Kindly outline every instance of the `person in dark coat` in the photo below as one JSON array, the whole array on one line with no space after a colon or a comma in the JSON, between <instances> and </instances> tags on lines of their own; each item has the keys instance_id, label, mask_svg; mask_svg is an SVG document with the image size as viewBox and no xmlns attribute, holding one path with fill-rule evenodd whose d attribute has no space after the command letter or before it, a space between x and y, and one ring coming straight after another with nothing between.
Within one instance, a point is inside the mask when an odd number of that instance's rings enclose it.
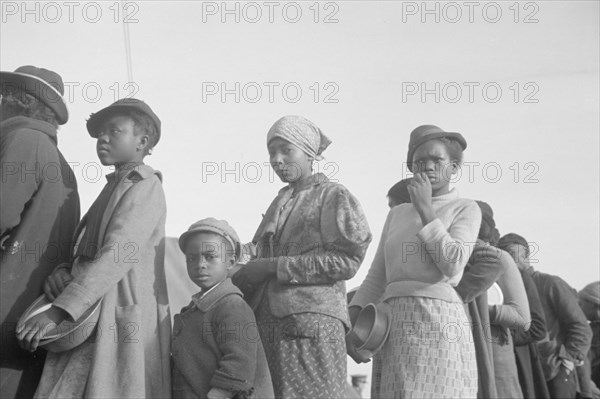
<instances>
[{"instance_id":1,"label":"person in dark coat","mask_svg":"<svg viewBox=\"0 0 600 399\"><path fill-rule=\"evenodd\" d=\"M577 368L582 387L581 393L581 397L600 398L600 301L600 281L596 281L587 285L578 293L579 303L582 310L589 322L593 335L591 346L587 359L582 366Z\"/></svg>"},{"instance_id":2,"label":"person in dark coat","mask_svg":"<svg viewBox=\"0 0 600 399\"><path fill-rule=\"evenodd\" d=\"M511 250L515 248L510 245L511 239L511 235L503 236L498 243L498 247L510 253L518 267L522 277L529 303L531 318L531 324L528 331L518 328L511 329L514 343L514 350L519 378L520 383L524 398L550 398L537 345L537 342L541 342L545 337L547 333L543 307L539 297L538 291L532 276L523 266L523 262L518 258L518 254Z\"/></svg>"},{"instance_id":3,"label":"person in dark coat","mask_svg":"<svg viewBox=\"0 0 600 399\"><path fill-rule=\"evenodd\" d=\"M546 321L547 337L542 341L537 343L549 392L551 398L574 398L581 389L575 367L584 365L591 343L592 333L585 316L579 305L576 293L565 281L558 277L537 271L529 263L529 244L524 238L516 234L512 233L501 238L500 242L518 259L518 264L531 275L536 285Z\"/></svg>"},{"instance_id":4,"label":"person in dark coat","mask_svg":"<svg viewBox=\"0 0 600 399\"><path fill-rule=\"evenodd\" d=\"M0 182L1 213L0 220L0 313L1 333L0 356L0 398L31 397L35 390L44 365L45 352L40 350L30 353L19 348L15 333L16 324L20 316L33 301L42 294L42 287L45 280L55 267L68 260L73 240L73 234L80 217L79 197L74 173L57 147L57 128L68 121L67 107L63 98L64 86L61 78L56 72L32 66L23 66L12 72L0 72L2 98L0 112L0 165L2 178Z\"/></svg>"},{"instance_id":5,"label":"person in dark coat","mask_svg":"<svg viewBox=\"0 0 600 399\"><path fill-rule=\"evenodd\" d=\"M498 249L488 244L479 238L475 244L473 252L467 264L464 274L456 288L463 301L467 306L469 313L475 347L478 373L478 398L494 399L498 397L494 374L494 363L490 322L487 290L505 273L505 264L500 261L501 257Z\"/></svg>"}]
</instances>

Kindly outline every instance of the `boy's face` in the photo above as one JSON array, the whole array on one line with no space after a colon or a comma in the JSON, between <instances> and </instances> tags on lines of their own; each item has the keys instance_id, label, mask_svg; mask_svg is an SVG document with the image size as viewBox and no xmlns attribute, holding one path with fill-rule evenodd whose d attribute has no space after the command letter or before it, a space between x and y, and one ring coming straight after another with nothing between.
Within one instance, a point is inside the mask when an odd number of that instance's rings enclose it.
<instances>
[{"instance_id":1,"label":"boy's face","mask_svg":"<svg viewBox=\"0 0 600 399\"><path fill-rule=\"evenodd\" d=\"M227 278L228 272L236 262L231 245L225 238L215 233L209 232L199 232L189 237L186 241L184 253L186 257L187 271L190 278L198 287L205 291Z\"/></svg>"},{"instance_id":2,"label":"boy's face","mask_svg":"<svg viewBox=\"0 0 600 399\"><path fill-rule=\"evenodd\" d=\"M140 162L143 158L144 149L148 142L148 136L144 134L136 134L135 123L131 117L122 115L111 115L101 124L97 139L97 153L100 160L103 165L117 165L135 162Z\"/></svg>"},{"instance_id":3,"label":"boy's face","mask_svg":"<svg viewBox=\"0 0 600 399\"><path fill-rule=\"evenodd\" d=\"M285 183L292 183L306 177L311 176L311 165L312 161L308 155L298 147L283 139L276 137L269 142L268 146L268 150L270 158L270 164L279 178Z\"/></svg>"}]
</instances>

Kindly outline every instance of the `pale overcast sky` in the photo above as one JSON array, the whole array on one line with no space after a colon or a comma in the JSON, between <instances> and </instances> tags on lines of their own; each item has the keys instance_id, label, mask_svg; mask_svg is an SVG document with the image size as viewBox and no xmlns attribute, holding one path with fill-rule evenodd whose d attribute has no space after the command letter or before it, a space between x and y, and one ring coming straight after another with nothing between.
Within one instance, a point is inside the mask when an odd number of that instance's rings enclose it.
<instances>
[{"instance_id":1,"label":"pale overcast sky","mask_svg":"<svg viewBox=\"0 0 600 399\"><path fill-rule=\"evenodd\" d=\"M517 232L537 245L535 268L560 276L577 289L599 278L599 7L598 1L474 2L471 8L463 3L369 1L299 2L225 2L161 1L125 2L125 12L119 11L119 2L55 2L47 3L2 1L1 50L0 69L10 71L25 63L57 70L67 83L70 121L59 130L59 146L68 161L74 164L84 213L105 184L97 163L94 143L84 128L88 115L131 93L148 102L162 120L162 139L146 163L162 171L168 204L167 235L178 236L194 221L210 216L229 220L245 242L250 240L266 208L282 185L270 171L265 140L268 129L275 120L286 114L300 114L314 121L333 141L319 169L348 187L364 206L374 237L364 264L348 288L359 285L370 266L388 210L385 194L390 186L407 175L404 165L410 130L421 124L435 124L446 130L461 132L468 141L462 177L455 184L462 196L484 200L493 207L500 233ZM133 83L128 85L123 20L127 18L130 35Z\"/></svg>"}]
</instances>

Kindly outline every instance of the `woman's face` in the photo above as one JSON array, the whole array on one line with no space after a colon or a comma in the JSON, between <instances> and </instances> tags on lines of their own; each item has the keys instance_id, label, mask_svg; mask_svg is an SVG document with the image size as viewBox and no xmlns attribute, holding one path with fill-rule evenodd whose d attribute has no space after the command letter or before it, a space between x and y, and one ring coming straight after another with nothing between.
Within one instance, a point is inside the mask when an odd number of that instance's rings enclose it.
<instances>
[{"instance_id":1,"label":"woman's face","mask_svg":"<svg viewBox=\"0 0 600 399\"><path fill-rule=\"evenodd\" d=\"M424 173L428 177L432 187L433 196L442 194L448 191L450 182L452 177L456 172L457 166L455 162L451 160L449 153L445 144L438 140L429 140L417 147L413 155L413 173Z\"/></svg>"},{"instance_id":2,"label":"woman's face","mask_svg":"<svg viewBox=\"0 0 600 399\"><path fill-rule=\"evenodd\" d=\"M304 151L287 141L278 137L276 137L269 142L268 147L270 163L276 174L284 183L294 183L310 176L312 172L312 160Z\"/></svg>"}]
</instances>

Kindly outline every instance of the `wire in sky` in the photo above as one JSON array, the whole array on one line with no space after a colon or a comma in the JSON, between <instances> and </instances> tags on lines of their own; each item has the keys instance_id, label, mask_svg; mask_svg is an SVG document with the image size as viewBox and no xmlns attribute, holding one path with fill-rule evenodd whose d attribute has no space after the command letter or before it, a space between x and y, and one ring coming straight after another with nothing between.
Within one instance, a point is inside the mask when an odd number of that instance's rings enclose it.
<instances>
[{"instance_id":1,"label":"wire in sky","mask_svg":"<svg viewBox=\"0 0 600 399\"><path fill-rule=\"evenodd\" d=\"M129 25L127 21L126 23L127 18L122 18L123 24L124 37L126 57L127 71L128 82L134 82L133 77L132 57L131 52L130 34L129 29ZM125 10L125 0L121 0L121 6L123 13Z\"/></svg>"}]
</instances>

